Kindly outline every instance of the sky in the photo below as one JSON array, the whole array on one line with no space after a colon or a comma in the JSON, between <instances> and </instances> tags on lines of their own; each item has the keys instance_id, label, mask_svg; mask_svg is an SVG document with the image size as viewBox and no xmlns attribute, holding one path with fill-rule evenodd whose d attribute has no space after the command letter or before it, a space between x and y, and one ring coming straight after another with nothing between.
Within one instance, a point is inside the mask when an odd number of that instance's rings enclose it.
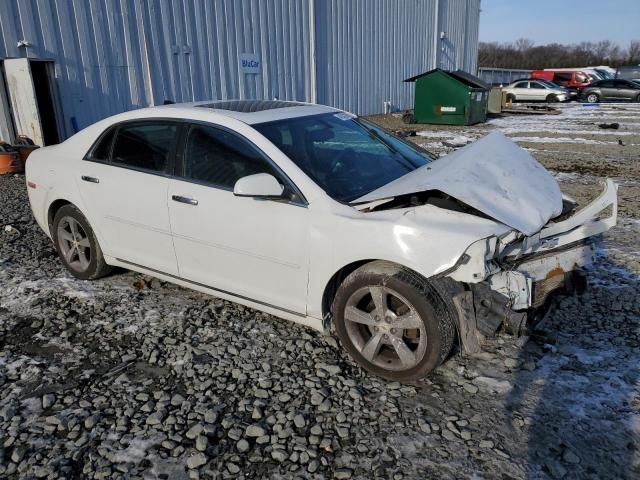
<instances>
[{"instance_id":1,"label":"sky","mask_svg":"<svg viewBox=\"0 0 640 480\"><path fill-rule=\"evenodd\" d=\"M579 43L583 41L592 41L609 40L625 48L632 39L640 40L640 0L481 0L480 41L491 42L512 42L520 38L527 38L539 45L556 42L561 43Z\"/></svg>"}]
</instances>

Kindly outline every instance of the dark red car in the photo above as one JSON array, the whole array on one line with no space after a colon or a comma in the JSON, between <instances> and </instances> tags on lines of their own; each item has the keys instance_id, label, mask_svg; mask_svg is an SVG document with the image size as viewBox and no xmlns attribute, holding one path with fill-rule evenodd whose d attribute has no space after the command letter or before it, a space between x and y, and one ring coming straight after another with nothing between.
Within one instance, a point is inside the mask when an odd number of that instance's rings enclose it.
<instances>
[{"instance_id":1,"label":"dark red car","mask_svg":"<svg viewBox=\"0 0 640 480\"><path fill-rule=\"evenodd\" d=\"M578 70L548 71L546 70L535 70L531 72L531 78L535 79L552 81L552 82L570 89L580 90L586 87L590 84L590 77L585 72Z\"/></svg>"}]
</instances>

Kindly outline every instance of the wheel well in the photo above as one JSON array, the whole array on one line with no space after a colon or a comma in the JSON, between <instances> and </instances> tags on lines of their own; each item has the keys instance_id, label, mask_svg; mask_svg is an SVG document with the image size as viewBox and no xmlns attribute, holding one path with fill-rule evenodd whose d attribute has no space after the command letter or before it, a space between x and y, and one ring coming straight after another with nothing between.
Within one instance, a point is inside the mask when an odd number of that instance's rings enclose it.
<instances>
[{"instance_id":1,"label":"wheel well","mask_svg":"<svg viewBox=\"0 0 640 480\"><path fill-rule=\"evenodd\" d=\"M369 260L363 260L354 262L344 266L336 272L333 275L327 284L324 290L322 300L322 316L326 319L331 312L331 307L336 294L339 287L346 277L361 266L377 260L371 259Z\"/></svg>"},{"instance_id":2,"label":"wheel well","mask_svg":"<svg viewBox=\"0 0 640 480\"><path fill-rule=\"evenodd\" d=\"M49 207L48 211L47 220L48 226L51 227L56 214L59 210L61 208L66 205L70 204L72 203L68 201L63 199L58 199L53 202Z\"/></svg>"}]
</instances>

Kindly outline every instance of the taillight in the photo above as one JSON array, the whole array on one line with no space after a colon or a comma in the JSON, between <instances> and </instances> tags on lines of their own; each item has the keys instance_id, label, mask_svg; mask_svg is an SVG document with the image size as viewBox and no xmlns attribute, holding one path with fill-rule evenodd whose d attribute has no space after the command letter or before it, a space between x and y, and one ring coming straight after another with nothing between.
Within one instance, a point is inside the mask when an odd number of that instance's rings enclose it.
<instances>
[{"instance_id":1,"label":"taillight","mask_svg":"<svg viewBox=\"0 0 640 480\"><path fill-rule=\"evenodd\" d=\"M36 184L34 182L30 181L28 181L27 184L28 187L31 188L35 189L36 188Z\"/></svg>"}]
</instances>

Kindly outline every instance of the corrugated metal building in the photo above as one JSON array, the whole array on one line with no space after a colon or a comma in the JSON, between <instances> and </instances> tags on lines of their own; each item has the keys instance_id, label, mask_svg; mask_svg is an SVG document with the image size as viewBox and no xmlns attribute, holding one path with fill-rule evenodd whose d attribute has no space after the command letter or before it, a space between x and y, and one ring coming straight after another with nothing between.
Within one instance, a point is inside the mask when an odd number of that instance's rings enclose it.
<instances>
[{"instance_id":1,"label":"corrugated metal building","mask_svg":"<svg viewBox=\"0 0 640 480\"><path fill-rule=\"evenodd\" d=\"M169 102L240 98L275 98L323 103L363 114L381 113L385 101L398 110L412 107L412 88L401 80L435 67L476 71L480 0L0 0L0 57L3 61L4 91L0 91L0 138L19 133L35 136L40 143L53 143L102 118L122 111Z\"/></svg>"}]
</instances>

